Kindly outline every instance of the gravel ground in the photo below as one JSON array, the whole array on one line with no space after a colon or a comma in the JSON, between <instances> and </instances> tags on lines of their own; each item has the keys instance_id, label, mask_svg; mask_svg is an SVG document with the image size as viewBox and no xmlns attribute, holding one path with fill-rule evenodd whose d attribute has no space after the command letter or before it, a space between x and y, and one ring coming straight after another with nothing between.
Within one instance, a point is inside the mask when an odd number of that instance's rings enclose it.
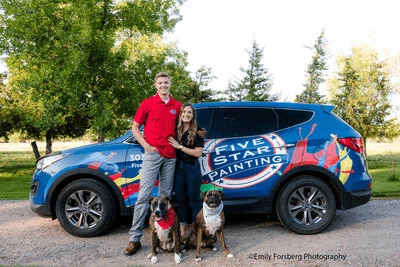
<instances>
[{"instance_id":1,"label":"gravel ground","mask_svg":"<svg viewBox=\"0 0 400 267\"><path fill-rule=\"evenodd\" d=\"M182 266L327 266L400 266L400 200L373 200L366 204L350 210L338 211L332 225L321 234L307 236L295 234L282 226L273 218L268 218L264 215L228 216L225 231L227 244L235 258L225 258L221 249L216 252L204 249L202 251L203 260L199 263L194 262L195 251L184 252ZM143 247L136 255L129 257L122 254L128 242L128 230L130 226L130 217L120 221L107 235L93 238L80 238L72 236L63 230L57 221L53 221L49 218L42 218L31 212L28 201L10 201L0 200L0 266L27 266L152 266L147 256L150 252L148 228L146 227L142 242ZM163 253L159 254L157 266L175 266L173 254Z\"/></svg>"}]
</instances>

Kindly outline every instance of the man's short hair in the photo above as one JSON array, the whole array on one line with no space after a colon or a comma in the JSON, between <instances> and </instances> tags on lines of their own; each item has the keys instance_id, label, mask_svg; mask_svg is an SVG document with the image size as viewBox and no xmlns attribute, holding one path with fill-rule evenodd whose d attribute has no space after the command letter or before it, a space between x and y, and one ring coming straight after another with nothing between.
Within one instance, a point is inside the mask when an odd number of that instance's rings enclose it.
<instances>
[{"instance_id":1,"label":"man's short hair","mask_svg":"<svg viewBox=\"0 0 400 267\"><path fill-rule=\"evenodd\" d=\"M155 83L157 79L161 77L167 77L171 82L171 79L168 73L164 72L161 72L157 73L154 80Z\"/></svg>"}]
</instances>

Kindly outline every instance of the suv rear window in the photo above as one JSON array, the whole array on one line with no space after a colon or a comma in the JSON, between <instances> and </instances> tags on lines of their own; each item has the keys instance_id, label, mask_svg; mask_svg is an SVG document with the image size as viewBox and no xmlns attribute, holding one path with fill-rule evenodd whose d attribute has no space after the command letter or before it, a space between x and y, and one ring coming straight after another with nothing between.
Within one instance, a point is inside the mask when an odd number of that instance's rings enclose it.
<instances>
[{"instance_id":1,"label":"suv rear window","mask_svg":"<svg viewBox=\"0 0 400 267\"><path fill-rule=\"evenodd\" d=\"M309 111L296 110L280 109L275 109L276 114L278 115L279 121L278 123L279 125L278 129L281 130L287 128L306 122L312 118L313 114L313 112Z\"/></svg>"}]
</instances>

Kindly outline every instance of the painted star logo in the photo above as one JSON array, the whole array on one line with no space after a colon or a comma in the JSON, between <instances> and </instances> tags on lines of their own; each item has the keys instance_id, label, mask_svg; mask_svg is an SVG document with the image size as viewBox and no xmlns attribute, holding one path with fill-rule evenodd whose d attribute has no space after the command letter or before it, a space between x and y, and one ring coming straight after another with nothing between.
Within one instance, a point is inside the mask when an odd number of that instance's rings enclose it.
<instances>
[{"instance_id":1,"label":"painted star logo","mask_svg":"<svg viewBox=\"0 0 400 267\"><path fill-rule=\"evenodd\" d=\"M271 177L276 173L281 174L280 169L284 164L288 163L288 155L284 140L278 134L266 134L268 135L255 136L242 138L209 140L205 143L204 150L212 152L205 157L200 158L202 177L206 182L225 188L230 188L234 189L248 187L262 182Z\"/></svg>"}]
</instances>

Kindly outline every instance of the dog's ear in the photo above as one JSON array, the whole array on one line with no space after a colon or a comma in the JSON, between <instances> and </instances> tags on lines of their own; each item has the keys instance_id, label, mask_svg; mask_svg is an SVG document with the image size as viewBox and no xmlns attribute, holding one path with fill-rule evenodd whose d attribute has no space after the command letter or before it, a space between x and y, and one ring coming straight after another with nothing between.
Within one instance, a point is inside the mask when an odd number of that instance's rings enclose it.
<instances>
[{"instance_id":1,"label":"dog's ear","mask_svg":"<svg viewBox=\"0 0 400 267\"><path fill-rule=\"evenodd\" d=\"M171 199L171 197L165 197L165 198L169 203Z\"/></svg>"},{"instance_id":2,"label":"dog's ear","mask_svg":"<svg viewBox=\"0 0 400 267\"><path fill-rule=\"evenodd\" d=\"M153 196L151 196L149 200L149 204L151 204L151 203L155 197Z\"/></svg>"},{"instance_id":3,"label":"dog's ear","mask_svg":"<svg viewBox=\"0 0 400 267\"><path fill-rule=\"evenodd\" d=\"M203 201L204 200L207 192L200 191L200 197Z\"/></svg>"}]
</instances>

